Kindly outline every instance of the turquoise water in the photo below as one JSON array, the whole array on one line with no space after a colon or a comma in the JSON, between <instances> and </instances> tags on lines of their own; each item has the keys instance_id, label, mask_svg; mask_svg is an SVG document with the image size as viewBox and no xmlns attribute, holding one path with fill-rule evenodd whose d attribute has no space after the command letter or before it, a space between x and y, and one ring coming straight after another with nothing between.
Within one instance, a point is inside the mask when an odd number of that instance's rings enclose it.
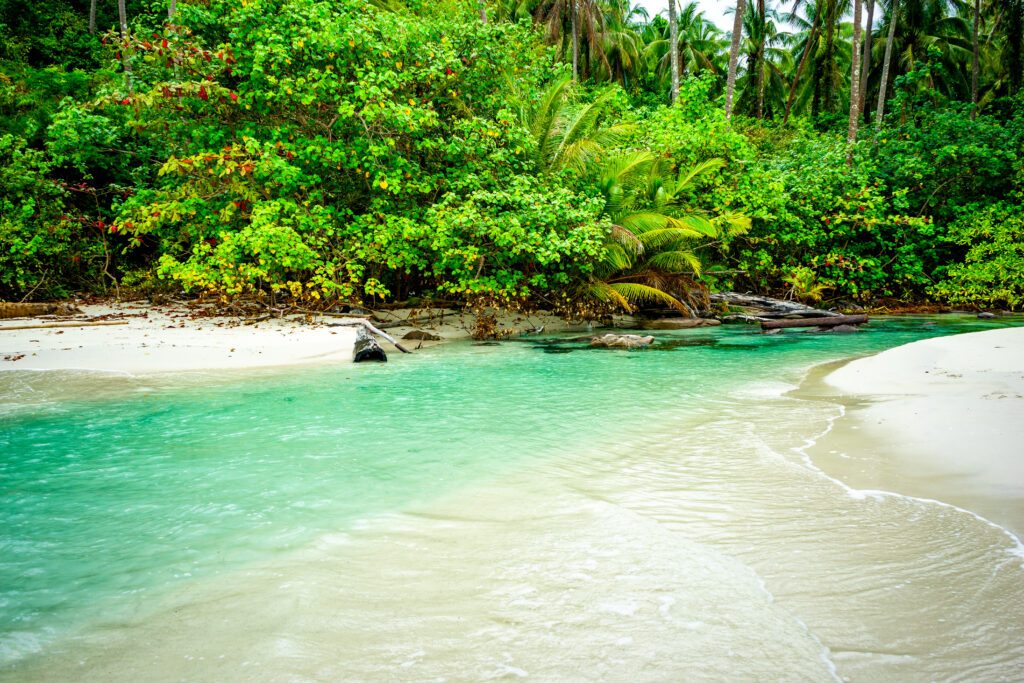
<instances>
[{"instance_id":1,"label":"turquoise water","mask_svg":"<svg viewBox=\"0 0 1024 683\"><path fill-rule=\"evenodd\" d=\"M671 433L673 422L730 410L737 393L795 383L815 364L873 352L925 337L994 327L970 318L879 320L855 336L796 333L765 337L743 326L659 334L655 348L639 352L592 350L554 339L507 342L500 345L447 344L381 365L322 367L275 372L104 380L20 371L0 376L0 664L47 652L48 643L95 623L141 612L169 591L301 549L322 535L348 530L376 516L414 507L546 462L613 443L627 444L654 433Z\"/></svg>"}]
</instances>

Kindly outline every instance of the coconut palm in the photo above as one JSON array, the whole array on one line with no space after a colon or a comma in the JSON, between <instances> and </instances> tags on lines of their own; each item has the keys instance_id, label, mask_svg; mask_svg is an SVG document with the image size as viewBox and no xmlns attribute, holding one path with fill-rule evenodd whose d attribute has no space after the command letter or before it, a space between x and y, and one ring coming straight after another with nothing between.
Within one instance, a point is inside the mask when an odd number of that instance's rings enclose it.
<instances>
[{"instance_id":1,"label":"coconut palm","mask_svg":"<svg viewBox=\"0 0 1024 683\"><path fill-rule=\"evenodd\" d=\"M536 141L535 161L538 168L545 172L569 170L582 174L600 159L606 147L619 141L632 127L624 124L602 125L602 117L615 93L613 88L600 93L589 103L575 104L571 98L571 78L564 76L550 83L543 92L538 102L532 107L523 107L520 114L521 120Z\"/></svg>"},{"instance_id":2,"label":"coconut palm","mask_svg":"<svg viewBox=\"0 0 1024 683\"><path fill-rule=\"evenodd\" d=\"M694 185L698 179L723 167L725 161L714 159L674 172L666 166L665 160L646 151L628 151L610 157L595 170L595 181L605 198L605 212L612 221L613 229L593 277L583 287L586 294L610 306L630 311L644 304L668 305L688 314L693 314L692 291L703 289L697 280L704 266L696 250L704 243L745 232L750 226L750 220L740 215L722 215L712 219L686 206Z\"/></svg>"}]
</instances>

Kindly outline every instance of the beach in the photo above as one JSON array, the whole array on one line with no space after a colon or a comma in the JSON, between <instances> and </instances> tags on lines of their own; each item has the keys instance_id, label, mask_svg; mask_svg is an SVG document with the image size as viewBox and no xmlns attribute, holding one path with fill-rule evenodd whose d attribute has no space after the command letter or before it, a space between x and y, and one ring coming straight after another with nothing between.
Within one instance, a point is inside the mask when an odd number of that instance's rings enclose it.
<instances>
[{"instance_id":1,"label":"beach","mask_svg":"<svg viewBox=\"0 0 1024 683\"><path fill-rule=\"evenodd\" d=\"M823 396L842 402L846 413L836 421L830 433L809 450L813 458L829 472L855 489L893 491L958 505L1013 530L1018 536L1024 532L1024 328L1007 328L917 341L848 363L826 375L818 389Z\"/></svg>"}]
</instances>

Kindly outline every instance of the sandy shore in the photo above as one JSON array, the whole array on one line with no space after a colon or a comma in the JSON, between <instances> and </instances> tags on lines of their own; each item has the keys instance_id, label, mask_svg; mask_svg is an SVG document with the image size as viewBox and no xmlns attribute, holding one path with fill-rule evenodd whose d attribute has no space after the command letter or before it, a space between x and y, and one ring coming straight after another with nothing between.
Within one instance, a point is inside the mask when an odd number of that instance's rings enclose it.
<instances>
[{"instance_id":1,"label":"sandy shore","mask_svg":"<svg viewBox=\"0 0 1024 683\"><path fill-rule=\"evenodd\" d=\"M44 317L0 320L0 370L80 370L139 374L270 367L314 363L351 362L357 318L299 315L247 324L239 317L206 316L201 308L178 305L156 306L143 302L78 305L84 314L68 318ZM445 340L468 339L475 322L473 315L449 309L413 310L378 311L376 323L387 327L388 334L400 340L413 329L429 333L438 339L405 341L405 346L415 348ZM569 323L551 314L499 313L495 322L500 333L516 336L538 332L589 332L592 328L585 324ZM9 329L20 327L96 321L120 323L115 325L71 326L29 329ZM633 319L619 316L615 324L628 327ZM388 354L398 353L390 343L380 340Z\"/></svg>"},{"instance_id":2,"label":"sandy shore","mask_svg":"<svg viewBox=\"0 0 1024 683\"><path fill-rule=\"evenodd\" d=\"M237 318L201 316L182 306L156 306L140 303L78 306L85 315L69 318L0 320L0 370L86 370L103 372L152 373L265 367L320 362L350 362L355 335L354 327L329 327L321 322L311 323L298 319L268 320L247 326ZM34 329L5 329L19 326L67 323L86 320L118 321L126 324Z\"/></svg>"},{"instance_id":3,"label":"sandy shore","mask_svg":"<svg viewBox=\"0 0 1024 683\"><path fill-rule=\"evenodd\" d=\"M811 454L825 469L855 488L886 490L939 500L967 508L1017 532L1024 532L1024 327L1002 329L923 340L854 361L828 374L823 381L847 406L847 415L837 422L832 432L812 449Z\"/></svg>"}]
</instances>

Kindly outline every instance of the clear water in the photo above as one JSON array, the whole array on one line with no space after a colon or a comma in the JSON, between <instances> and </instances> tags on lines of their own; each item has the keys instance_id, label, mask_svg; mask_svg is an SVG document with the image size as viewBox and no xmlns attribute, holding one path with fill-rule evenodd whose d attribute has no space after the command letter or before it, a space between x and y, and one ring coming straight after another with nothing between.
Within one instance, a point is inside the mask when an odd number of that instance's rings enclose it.
<instances>
[{"instance_id":1,"label":"clear water","mask_svg":"<svg viewBox=\"0 0 1024 683\"><path fill-rule=\"evenodd\" d=\"M1008 534L960 510L903 498L856 498L794 451L829 425L837 406L781 396L813 366L931 336L993 327L967 318L908 318L877 321L859 335L757 334L747 327L661 333L655 349L639 352L592 350L554 340L444 345L390 363L240 374L102 378L55 373L8 372L0 381L0 677L56 679L79 674L102 680L242 679L497 678L539 675L542 679L782 677L807 680L903 678L1013 679L1024 671L1024 575Z\"/></svg>"}]
</instances>

